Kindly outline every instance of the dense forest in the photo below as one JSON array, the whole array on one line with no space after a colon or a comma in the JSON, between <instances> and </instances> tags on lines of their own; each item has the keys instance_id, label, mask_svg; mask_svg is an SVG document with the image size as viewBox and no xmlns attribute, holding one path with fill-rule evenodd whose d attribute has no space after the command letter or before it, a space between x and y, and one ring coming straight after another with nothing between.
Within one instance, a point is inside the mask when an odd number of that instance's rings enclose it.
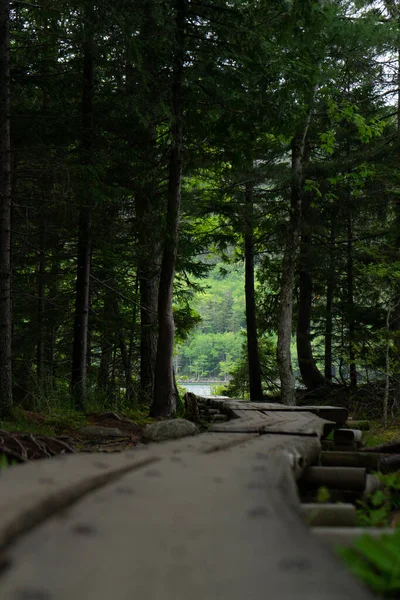
<instances>
[{"instance_id":1,"label":"dense forest","mask_svg":"<svg viewBox=\"0 0 400 600\"><path fill-rule=\"evenodd\" d=\"M0 10L0 418L9 415L15 405L30 408L62 398L83 412L96 397L117 406L149 405L151 416L174 416L179 399L174 370L230 378L231 392L245 381L249 398L260 399L271 392L287 405L297 402L292 357L294 344L302 382L306 390L345 391L348 398L369 390L385 413L400 403L400 186L399 175L400 145L400 3L396 0L251 0L154 0L99 2L92 0L2 0ZM207 287L210 277L220 322L211 324L207 306ZM215 262L234 275L234 288L229 291ZM211 351L205 348L203 336L212 337Z\"/></svg>"}]
</instances>

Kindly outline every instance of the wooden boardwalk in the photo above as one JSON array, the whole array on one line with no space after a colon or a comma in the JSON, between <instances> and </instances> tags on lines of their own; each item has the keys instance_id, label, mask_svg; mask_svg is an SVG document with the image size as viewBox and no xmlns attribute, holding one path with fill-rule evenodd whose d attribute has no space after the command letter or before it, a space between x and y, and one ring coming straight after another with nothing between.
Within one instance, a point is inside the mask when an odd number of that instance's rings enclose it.
<instances>
[{"instance_id":1,"label":"wooden boardwalk","mask_svg":"<svg viewBox=\"0 0 400 600\"><path fill-rule=\"evenodd\" d=\"M7 469L0 474L0 600L147 600L281 600L367 600L373 596L348 574L328 547L311 534L302 517L296 482L307 468L317 462L321 448L321 439L347 419L346 410L330 407L304 407L284 410L280 405L246 403L221 399L206 399L208 404L235 418L225 423L215 423L208 432L195 437L141 447L121 454L67 455Z\"/></svg>"}]
</instances>

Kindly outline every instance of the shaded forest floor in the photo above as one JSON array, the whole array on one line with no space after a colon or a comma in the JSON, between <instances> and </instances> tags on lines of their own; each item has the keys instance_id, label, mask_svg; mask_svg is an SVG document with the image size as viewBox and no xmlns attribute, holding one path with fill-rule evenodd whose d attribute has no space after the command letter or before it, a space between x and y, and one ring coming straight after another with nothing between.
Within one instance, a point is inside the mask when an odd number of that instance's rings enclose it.
<instances>
[{"instance_id":1,"label":"shaded forest floor","mask_svg":"<svg viewBox=\"0 0 400 600\"><path fill-rule=\"evenodd\" d=\"M144 427L153 421L148 415L148 409L144 407L127 413L103 412L91 412L84 414L69 410L62 411L36 412L18 408L14 410L12 419L0 422L0 456L9 463L48 457L61 453L76 452L120 452L142 444ZM393 420L388 427L383 427L380 421L368 419L369 428L363 432L363 442L367 448L391 442L400 439L400 419ZM200 428L202 431L208 427L204 422Z\"/></svg>"},{"instance_id":2,"label":"shaded forest floor","mask_svg":"<svg viewBox=\"0 0 400 600\"><path fill-rule=\"evenodd\" d=\"M124 415L111 412L96 413L92 412L85 415L72 411L43 414L38 412L16 409L11 420L0 421L0 455L6 456L9 462L49 457L59 453L80 452L119 452L136 446L141 443L143 431L146 424L154 421L147 416L148 410L138 411Z\"/></svg>"}]
</instances>

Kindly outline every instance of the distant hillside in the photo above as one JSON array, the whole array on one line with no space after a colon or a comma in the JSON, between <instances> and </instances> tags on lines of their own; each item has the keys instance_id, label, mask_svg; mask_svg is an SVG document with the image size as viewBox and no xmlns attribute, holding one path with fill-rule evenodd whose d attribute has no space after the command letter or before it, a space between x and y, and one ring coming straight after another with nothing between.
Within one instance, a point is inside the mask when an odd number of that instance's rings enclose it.
<instances>
[{"instance_id":1,"label":"distant hillside","mask_svg":"<svg viewBox=\"0 0 400 600\"><path fill-rule=\"evenodd\" d=\"M228 265L221 263L214 267L207 278L200 282L206 291L197 294L193 303L193 307L200 314L202 321L190 335L186 342L178 345L176 349L175 364L177 376L192 379L225 379L232 366L240 357L244 339L245 325L244 268L243 264L235 265Z\"/></svg>"}]
</instances>

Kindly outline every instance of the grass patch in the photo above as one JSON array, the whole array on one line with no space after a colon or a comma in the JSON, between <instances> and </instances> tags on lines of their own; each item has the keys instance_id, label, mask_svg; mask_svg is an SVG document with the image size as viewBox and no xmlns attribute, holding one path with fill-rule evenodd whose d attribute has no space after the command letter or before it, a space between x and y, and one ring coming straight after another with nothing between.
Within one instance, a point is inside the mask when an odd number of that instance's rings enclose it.
<instances>
[{"instance_id":1,"label":"grass patch","mask_svg":"<svg viewBox=\"0 0 400 600\"><path fill-rule=\"evenodd\" d=\"M371 447L383 444L392 442L395 440L400 438L400 422L398 421L385 428L379 421L370 421L370 430L363 433L363 440L366 447Z\"/></svg>"},{"instance_id":2,"label":"grass patch","mask_svg":"<svg viewBox=\"0 0 400 600\"><path fill-rule=\"evenodd\" d=\"M69 431L78 429L88 423L87 417L75 411L51 411L46 414L27 411L17 408L13 412L12 417L6 420L0 421L0 428L9 432L24 433L28 433L51 436L60 435Z\"/></svg>"}]
</instances>

